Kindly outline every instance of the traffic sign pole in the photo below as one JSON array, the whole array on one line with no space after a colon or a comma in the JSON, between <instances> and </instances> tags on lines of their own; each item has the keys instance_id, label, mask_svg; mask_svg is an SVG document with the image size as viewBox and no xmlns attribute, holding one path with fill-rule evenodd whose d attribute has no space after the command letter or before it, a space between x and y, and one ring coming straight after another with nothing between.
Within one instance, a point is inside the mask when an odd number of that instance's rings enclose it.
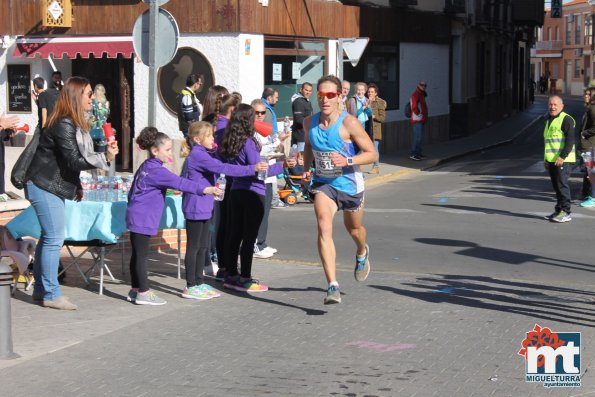
<instances>
[{"instance_id":1,"label":"traffic sign pole","mask_svg":"<svg viewBox=\"0 0 595 397\"><path fill-rule=\"evenodd\" d=\"M156 40L155 38L158 27L158 22L157 15L159 11L157 0L153 0L150 2L149 27L149 74L148 119L148 126L156 127L156 96L157 84L156 61L155 62L156 54Z\"/></svg>"}]
</instances>

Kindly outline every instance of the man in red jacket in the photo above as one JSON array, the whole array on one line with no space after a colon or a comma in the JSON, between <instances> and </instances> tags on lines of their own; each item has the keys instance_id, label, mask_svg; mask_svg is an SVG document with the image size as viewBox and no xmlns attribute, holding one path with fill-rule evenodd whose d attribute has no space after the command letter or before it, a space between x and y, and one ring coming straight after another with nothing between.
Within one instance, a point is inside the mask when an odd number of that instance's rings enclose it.
<instances>
[{"instance_id":1,"label":"man in red jacket","mask_svg":"<svg viewBox=\"0 0 595 397\"><path fill-rule=\"evenodd\" d=\"M422 154L421 143L422 145L423 132L424 126L427 121L428 115L428 110L425 98L427 95L426 91L427 83L424 81L420 81L410 99L412 112L411 117L411 122L413 130L412 147L410 157L411 160L419 161L425 158Z\"/></svg>"}]
</instances>

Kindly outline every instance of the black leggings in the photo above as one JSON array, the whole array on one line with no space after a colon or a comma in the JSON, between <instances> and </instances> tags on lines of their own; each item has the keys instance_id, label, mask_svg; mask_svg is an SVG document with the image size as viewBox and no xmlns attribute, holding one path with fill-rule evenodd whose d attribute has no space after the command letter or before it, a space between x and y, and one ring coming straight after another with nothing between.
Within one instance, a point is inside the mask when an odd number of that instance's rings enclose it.
<instances>
[{"instance_id":1,"label":"black leggings","mask_svg":"<svg viewBox=\"0 0 595 397\"><path fill-rule=\"evenodd\" d=\"M264 205L265 197L249 190L232 190L230 195L231 202L229 215L230 219L228 231L228 260L227 269L230 276L238 275L237 264L232 264L239 253L241 266L241 278L251 278L252 261L254 252L254 245L256 241L258 232L264 213Z\"/></svg>"},{"instance_id":2,"label":"black leggings","mask_svg":"<svg viewBox=\"0 0 595 397\"><path fill-rule=\"evenodd\" d=\"M149 290L147 267L147 259L149 251L149 241L151 236L137 233L131 231L130 234L131 245L132 251L130 263L131 285L132 288L138 288L140 292L145 292Z\"/></svg>"},{"instance_id":3,"label":"black leggings","mask_svg":"<svg viewBox=\"0 0 595 397\"><path fill-rule=\"evenodd\" d=\"M186 220L187 248L186 246L185 263L187 288L203 283L203 274L209 242L210 233L209 232L209 220Z\"/></svg>"}]
</instances>

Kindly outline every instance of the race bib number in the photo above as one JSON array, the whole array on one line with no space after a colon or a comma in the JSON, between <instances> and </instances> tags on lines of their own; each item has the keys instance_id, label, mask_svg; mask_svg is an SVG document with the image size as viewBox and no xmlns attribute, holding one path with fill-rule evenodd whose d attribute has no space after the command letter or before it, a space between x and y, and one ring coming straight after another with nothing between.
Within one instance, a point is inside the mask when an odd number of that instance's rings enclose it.
<instances>
[{"instance_id":1,"label":"race bib number","mask_svg":"<svg viewBox=\"0 0 595 397\"><path fill-rule=\"evenodd\" d=\"M332 152L327 152L313 151L315 160L315 165L316 175L321 177L330 178L338 177L343 175L342 167L338 167L334 166L330 156Z\"/></svg>"}]
</instances>

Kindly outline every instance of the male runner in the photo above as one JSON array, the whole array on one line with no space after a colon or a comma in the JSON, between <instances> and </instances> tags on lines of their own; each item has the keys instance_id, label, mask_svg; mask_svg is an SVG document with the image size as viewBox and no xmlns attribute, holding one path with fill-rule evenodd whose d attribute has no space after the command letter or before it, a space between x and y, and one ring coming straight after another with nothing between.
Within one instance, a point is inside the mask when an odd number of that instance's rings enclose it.
<instances>
[{"instance_id":1,"label":"male runner","mask_svg":"<svg viewBox=\"0 0 595 397\"><path fill-rule=\"evenodd\" d=\"M341 81L333 75L327 75L318 80L318 101L320 112L304 120L304 130L308 132L305 137L304 164L308 165L315 161L315 170L313 183L314 203L318 227L318 245L319 253L328 283L327 294L324 304L341 303L341 297L336 276L336 254L332 229L334 216L338 210L344 210L344 225L357 246L354 276L357 281L364 281L370 272L369 247L366 243L366 230L362 224L364 212L364 181L359 165L371 164L378 158L374 146L358 119L339 109L341 98ZM309 179L311 173L304 171L304 179ZM360 149L356 155L354 144Z\"/></svg>"}]
</instances>

